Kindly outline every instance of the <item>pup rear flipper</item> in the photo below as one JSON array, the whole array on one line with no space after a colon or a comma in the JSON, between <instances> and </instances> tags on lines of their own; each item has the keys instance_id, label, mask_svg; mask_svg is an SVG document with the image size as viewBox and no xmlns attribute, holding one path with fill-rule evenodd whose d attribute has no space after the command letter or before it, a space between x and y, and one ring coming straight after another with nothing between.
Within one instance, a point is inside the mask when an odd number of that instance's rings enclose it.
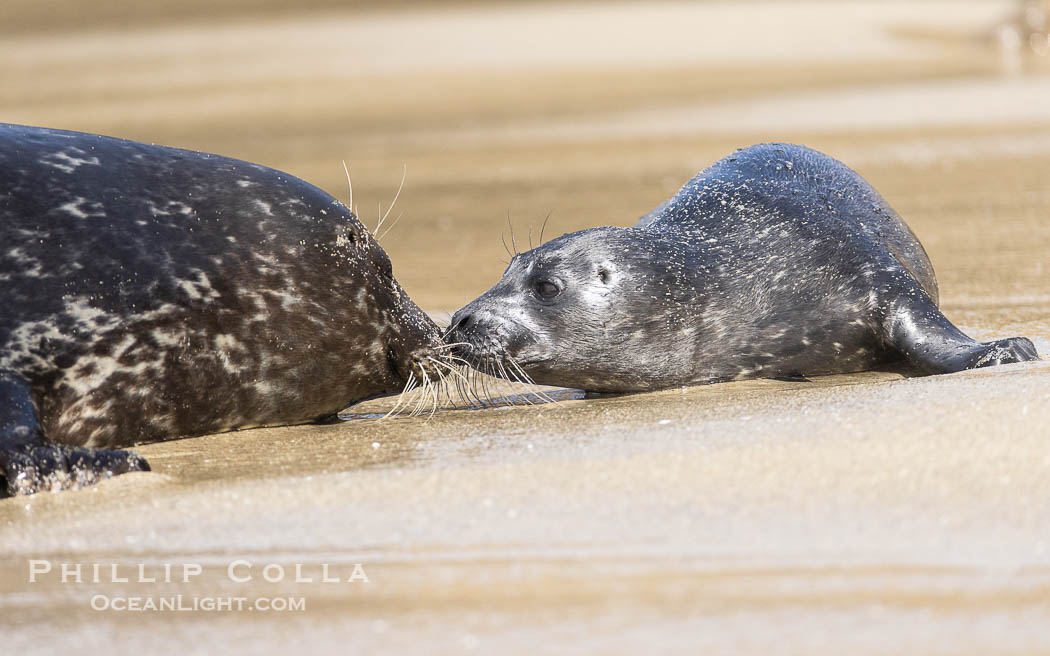
<instances>
[{"instance_id":1,"label":"pup rear flipper","mask_svg":"<svg viewBox=\"0 0 1050 656\"><path fill-rule=\"evenodd\" d=\"M1023 337L1007 338L980 343L965 335L944 316L926 294L917 287L909 293L901 296L887 317L885 325L889 340L904 356L909 363L929 374L956 372L968 369L1035 360L1040 358L1031 340Z\"/></svg>"},{"instance_id":2,"label":"pup rear flipper","mask_svg":"<svg viewBox=\"0 0 1050 656\"><path fill-rule=\"evenodd\" d=\"M0 370L0 497L33 494L37 492L79 488L118 474L134 471L149 471L150 467L145 460L133 452L95 449L49 444L43 440L30 387L22 376L10 371Z\"/></svg>"}]
</instances>

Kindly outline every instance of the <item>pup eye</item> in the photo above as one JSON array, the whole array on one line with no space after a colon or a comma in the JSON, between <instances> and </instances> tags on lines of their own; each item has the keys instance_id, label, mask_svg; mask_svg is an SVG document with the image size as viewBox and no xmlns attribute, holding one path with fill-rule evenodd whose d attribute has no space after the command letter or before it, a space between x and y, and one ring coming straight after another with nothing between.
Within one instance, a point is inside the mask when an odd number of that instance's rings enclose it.
<instances>
[{"instance_id":1,"label":"pup eye","mask_svg":"<svg viewBox=\"0 0 1050 656\"><path fill-rule=\"evenodd\" d=\"M535 284L535 290L538 296L544 300L548 300L556 296L560 291L557 285L550 281L540 281Z\"/></svg>"}]
</instances>

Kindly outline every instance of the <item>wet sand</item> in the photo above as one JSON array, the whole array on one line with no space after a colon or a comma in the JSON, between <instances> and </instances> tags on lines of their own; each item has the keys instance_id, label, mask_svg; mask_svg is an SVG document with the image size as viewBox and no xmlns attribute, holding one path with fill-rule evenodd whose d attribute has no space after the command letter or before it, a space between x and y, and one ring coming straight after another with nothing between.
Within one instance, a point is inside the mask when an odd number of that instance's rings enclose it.
<instances>
[{"instance_id":1,"label":"wet sand","mask_svg":"<svg viewBox=\"0 0 1050 656\"><path fill-rule=\"evenodd\" d=\"M1050 653L1050 362L924 378L877 372L796 383L757 381L590 400L565 391L557 404L441 411L431 417L376 418L390 401L349 409L355 418L342 424L245 431L142 446L155 472L120 477L88 490L0 502L0 630L11 653L53 653L59 646L154 653L209 651L220 639L235 654L293 650L416 653L902 653ZM770 139L804 142L840 158L868 178L906 218L931 254L948 316L977 338L1026 334L1050 354L1050 70L1041 60L1003 57L988 37L1009 3L758 4L497 5L486 8L380 7L210 17L190 6L174 23L140 18L117 30L112 19L50 25L38 16L0 38L6 83L0 87L0 119L106 133L239 156L287 170L346 198L341 159L351 163L355 200L370 226L392 197L406 165L407 182L393 214L404 216L383 241L402 283L417 302L438 314L455 309L491 285L506 265L500 238L509 211L520 247L551 211L547 236L595 225L629 225L703 167L739 146ZM95 596L304 597L303 612L122 612L90 608ZM200 564L202 573L186 583L61 583L56 573L28 582L30 559L126 567ZM265 565L303 566L315 582L263 581ZM323 564L345 578L361 563L370 582L319 583ZM253 562L251 583L231 582L226 568L237 559Z\"/></svg>"}]
</instances>

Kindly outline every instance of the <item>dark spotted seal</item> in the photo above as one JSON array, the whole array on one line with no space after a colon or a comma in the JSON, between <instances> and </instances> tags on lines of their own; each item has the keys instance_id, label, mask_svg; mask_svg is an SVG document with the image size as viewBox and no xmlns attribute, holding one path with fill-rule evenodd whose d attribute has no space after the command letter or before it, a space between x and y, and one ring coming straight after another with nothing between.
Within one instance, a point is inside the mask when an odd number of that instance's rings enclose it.
<instances>
[{"instance_id":1,"label":"dark spotted seal","mask_svg":"<svg viewBox=\"0 0 1050 656\"><path fill-rule=\"evenodd\" d=\"M400 390L441 351L440 331L395 282L387 255L347 207L319 189L280 171L219 156L80 133L0 124L0 470L10 494L78 486L112 474L148 468L142 457L112 449L139 443L255 426L300 423L330 416L352 402Z\"/></svg>"},{"instance_id":2,"label":"dark spotted seal","mask_svg":"<svg viewBox=\"0 0 1050 656\"><path fill-rule=\"evenodd\" d=\"M933 268L920 242L888 203L859 175L831 157L798 145L764 144L740 150L697 175L675 195L630 228L601 227L569 234L514 257L498 284L455 314L448 339L477 367L511 377L529 377L539 383L615 393L759 377L786 377L859 371L901 358L925 373L940 373L1038 358L1030 340L1016 337L978 344L950 323L937 308L938 291Z\"/></svg>"}]
</instances>

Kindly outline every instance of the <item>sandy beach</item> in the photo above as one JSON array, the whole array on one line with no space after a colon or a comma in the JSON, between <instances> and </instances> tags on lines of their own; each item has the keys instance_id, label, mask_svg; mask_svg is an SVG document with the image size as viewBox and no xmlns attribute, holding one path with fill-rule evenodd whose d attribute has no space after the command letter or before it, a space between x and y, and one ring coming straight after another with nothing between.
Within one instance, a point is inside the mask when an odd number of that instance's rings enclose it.
<instances>
[{"instance_id":1,"label":"sandy beach","mask_svg":"<svg viewBox=\"0 0 1050 656\"><path fill-rule=\"evenodd\" d=\"M350 408L344 423L244 431L140 446L154 472L122 476L81 491L0 500L0 632L12 654L52 653L69 647L113 653L263 653L633 653L1050 654L1050 361L923 378L884 371L798 382L750 381L627 396L587 398L577 391L551 391L558 403L441 410L431 416L383 418L389 398ZM420 306L443 318L492 285L506 266L502 240L509 214L520 247L551 213L546 237L598 225L630 225L704 167L738 147L769 140L801 142L839 158L867 178L909 222L934 261L945 315L977 339L1027 335L1046 358L1050 344L1050 60L997 46L996 29L1016 9L1012 2L494 3L309 4L294 12L274 1L211 13L206 3L188 2L166 13L104 2L97 14L49 20L46 8L17 0L0 27L0 121L88 131L220 153L285 169L346 200L345 159L362 219L373 228L408 170L394 228L382 240L402 284ZM117 610L97 600L179 597L186 603L205 598L304 599L303 610ZM60 576L80 564L82 583Z\"/></svg>"}]
</instances>

